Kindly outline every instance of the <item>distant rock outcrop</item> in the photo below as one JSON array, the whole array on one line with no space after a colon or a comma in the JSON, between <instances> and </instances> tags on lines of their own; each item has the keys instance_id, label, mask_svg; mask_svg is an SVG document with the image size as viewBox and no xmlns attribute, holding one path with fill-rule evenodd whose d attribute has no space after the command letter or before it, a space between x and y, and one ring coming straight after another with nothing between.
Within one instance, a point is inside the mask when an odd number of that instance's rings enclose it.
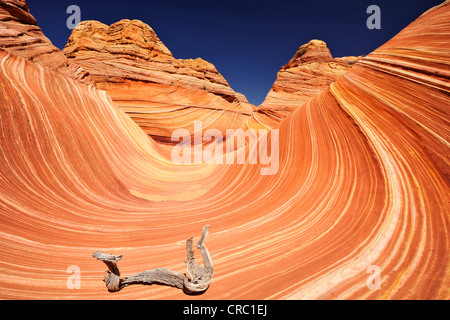
<instances>
[{"instance_id":1,"label":"distant rock outcrop","mask_svg":"<svg viewBox=\"0 0 450 320\"><path fill-rule=\"evenodd\" d=\"M100 89L107 91L115 103L136 121L144 131L158 141L170 142L171 134L175 129L187 128L192 133L194 120L202 119L205 124L204 129L213 128L223 129L228 128L241 127L253 112L252 107L243 95L234 91L223 77L212 64L200 58L194 59L176 59L158 37L152 28L139 20L130 20L124 19L110 26L96 21L86 21L79 24L74 30L63 52L69 59L89 71Z\"/></svg>"}]
</instances>

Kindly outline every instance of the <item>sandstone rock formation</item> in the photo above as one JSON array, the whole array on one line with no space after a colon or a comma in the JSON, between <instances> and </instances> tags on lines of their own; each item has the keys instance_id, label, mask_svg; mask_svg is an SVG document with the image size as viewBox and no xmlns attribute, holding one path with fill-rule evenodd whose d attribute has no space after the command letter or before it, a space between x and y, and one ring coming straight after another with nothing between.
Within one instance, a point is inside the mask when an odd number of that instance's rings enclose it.
<instances>
[{"instance_id":1,"label":"sandstone rock formation","mask_svg":"<svg viewBox=\"0 0 450 320\"><path fill-rule=\"evenodd\" d=\"M132 274L162 266L183 273L186 267L178 258L185 253L184 240L207 224L211 226L208 248L214 263L214 278L207 292L198 299L450 299L450 211L449 207L450 139L450 84L448 44L450 40L450 0L429 10L383 46L364 58L329 87L279 122L280 169L274 176L260 176L261 165L173 165L162 145L155 142L103 91L75 80L63 73L9 51L0 50L0 299L187 299L181 291L170 287L132 286L113 294L106 292L98 260L92 259L92 252L102 251L127 257L120 265L121 273ZM229 102L235 108L217 115L224 127L234 126L241 102ZM371 266L377 266L381 272L380 290L367 287ZM72 266L81 271L81 289L71 291ZM119 67L119 62L105 58L104 64L114 70ZM121 74L132 67L124 56ZM162 60L171 59L168 52L155 52ZM86 57L86 65L95 64L94 58ZM172 77L185 79L175 71ZM126 80L120 75L118 84Z\"/></svg>"},{"instance_id":2,"label":"sandstone rock formation","mask_svg":"<svg viewBox=\"0 0 450 320\"><path fill-rule=\"evenodd\" d=\"M69 62L62 52L52 44L50 40L44 36L35 19L31 14L24 0L2 0L0 3L0 48L35 62L50 69L61 72L77 80L93 85L93 81L87 72L77 65Z\"/></svg>"},{"instance_id":3,"label":"sandstone rock formation","mask_svg":"<svg viewBox=\"0 0 450 320\"><path fill-rule=\"evenodd\" d=\"M307 102L327 88L334 82L347 72L361 57L355 57L333 58L325 42L318 40L311 40L310 42L301 46L293 57L285 66L280 69L275 82L263 103L256 109L257 113L255 116L271 126L275 124L289 115L297 108Z\"/></svg>"},{"instance_id":4,"label":"sandstone rock formation","mask_svg":"<svg viewBox=\"0 0 450 320\"><path fill-rule=\"evenodd\" d=\"M105 90L117 105L136 121L144 131L156 140L169 143L173 130L186 128L193 133L193 120L203 119L205 130L212 128L221 129L242 127L252 113L252 107L243 95L235 92L212 64L200 58L194 59L175 59L150 26L138 20L122 20L110 26L94 21L86 21L79 24L74 30L63 52L70 60L88 70L100 89Z\"/></svg>"}]
</instances>

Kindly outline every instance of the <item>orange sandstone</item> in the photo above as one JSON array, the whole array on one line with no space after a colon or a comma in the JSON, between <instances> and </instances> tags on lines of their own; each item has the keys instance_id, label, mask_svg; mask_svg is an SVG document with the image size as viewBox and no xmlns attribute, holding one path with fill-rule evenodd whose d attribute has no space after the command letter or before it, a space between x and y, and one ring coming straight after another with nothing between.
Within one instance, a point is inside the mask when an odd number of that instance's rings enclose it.
<instances>
[{"instance_id":1,"label":"orange sandstone","mask_svg":"<svg viewBox=\"0 0 450 320\"><path fill-rule=\"evenodd\" d=\"M209 85L220 91L213 93L194 87L206 81L195 76L193 62L176 62L154 37L151 44L158 62L137 59L141 49L136 48L136 69L126 44L121 53L95 51L96 44L85 43L84 47L94 49L72 60L91 70L93 76L112 96L52 68L25 58L16 52L0 51L0 299L420 299L449 299L450 276L449 127L450 84L448 44L450 40L450 0L425 13L386 44L360 61L327 88L278 123L280 138L280 168L275 176L260 175L261 165L173 165L163 146L152 139L124 112L138 101L137 88L148 88L151 99L143 101L144 108L160 108L164 121L152 124L152 136L167 137L167 132L156 130L171 125L168 107L162 103L171 97L167 89L177 87L164 82L171 63L178 63L171 76L181 83L169 105L195 102L194 96L181 99L190 90L203 98L197 102L206 119L204 97L225 100L218 92L229 92L233 99L210 111L225 129L240 124L239 117L250 112L245 103L214 76ZM135 286L110 294L102 282L104 270L91 255L97 251L125 255L119 270L127 275L158 267L184 272L184 240L194 235L206 224L211 225L208 246L214 263L215 277L205 295L190 297L173 288L158 286ZM367 286L368 270L373 264L381 269L381 290L372 290ZM69 290L67 268L74 265L81 269L81 290ZM137 37L144 29L133 29L133 22L124 22L131 29L129 37ZM126 89L134 100L124 107ZM107 81L102 83L99 69L106 69ZM165 74L158 79L156 63ZM179 70L184 68L190 74L184 77ZM106 34L99 32L100 43Z\"/></svg>"}]
</instances>

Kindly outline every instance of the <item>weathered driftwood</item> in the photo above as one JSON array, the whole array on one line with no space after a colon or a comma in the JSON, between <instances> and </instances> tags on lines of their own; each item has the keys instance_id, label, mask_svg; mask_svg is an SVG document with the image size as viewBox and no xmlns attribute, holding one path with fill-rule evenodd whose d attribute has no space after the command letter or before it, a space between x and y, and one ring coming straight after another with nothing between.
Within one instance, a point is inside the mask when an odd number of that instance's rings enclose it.
<instances>
[{"instance_id":1,"label":"weathered driftwood","mask_svg":"<svg viewBox=\"0 0 450 320\"><path fill-rule=\"evenodd\" d=\"M185 261L190 278L183 274L164 268L160 268L149 270L120 279L120 272L117 263L122 259L122 255L116 256L100 252L93 253L93 257L105 263L109 270L105 272L104 281L109 291L117 291L132 284L160 284L175 287L181 289L188 294L196 294L201 293L207 290L213 278L213 266L211 257L207 248L204 243L207 235L209 226L208 225L203 228L202 236L197 244L197 248L201 251L204 263L204 267L199 265L195 262L194 253L192 248L193 242L193 238L186 240L187 261Z\"/></svg>"}]
</instances>

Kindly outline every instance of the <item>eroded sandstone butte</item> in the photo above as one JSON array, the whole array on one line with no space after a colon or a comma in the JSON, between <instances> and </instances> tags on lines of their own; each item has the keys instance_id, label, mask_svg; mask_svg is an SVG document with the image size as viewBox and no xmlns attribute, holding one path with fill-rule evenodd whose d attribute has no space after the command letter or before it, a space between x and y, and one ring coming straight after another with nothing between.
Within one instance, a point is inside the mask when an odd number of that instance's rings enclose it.
<instances>
[{"instance_id":1,"label":"eroded sandstone butte","mask_svg":"<svg viewBox=\"0 0 450 320\"><path fill-rule=\"evenodd\" d=\"M329 87L280 122L280 168L275 176L260 176L261 165L175 165L126 113L115 105L107 93L10 52L0 51L0 299L349 299L449 299L450 273L449 145L450 63L450 1L425 13L385 45L363 59ZM133 286L112 294L107 291L102 280L105 268L91 254L98 251L125 255L119 266L124 276L161 266L184 273L185 239L198 234L205 224L211 225L208 246L214 263L215 277L205 295L191 297L174 288L159 286ZM81 269L81 289L70 290L67 285L70 265ZM369 289L370 266L380 267L381 289Z\"/></svg>"},{"instance_id":2,"label":"eroded sandstone butte","mask_svg":"<svg viewBox=\"0 0 450 320\"><path fill-rule=\"evenodd\" d=\"M301 46L290 61L286 65L282 67L278 73L277 78L265 100L260 106L255 109L255 117L267 125L273 127L281 120L290 115L293 111L301 106L323 91L348 71L361 57L353 57L333 58L325 42L320 40L313 40Z\"/></svg>"},{"instance_id":3,"label":"eroded sandstone butte","mask_svg":"<svg viewBox=\"0 0 450 320\"><path fill-rule=\"evenodd\" d=\"M194 133L193 122L202 119L205 131L211 128L223 130L243 127L252 114L252 107L243 95L234 91L223 77L212 64L200 58L194 59L176 59L158 37L152 28L139 20L128 20L124 19L110 26L94 21L86 21L79 24L74 30L63 52L70 60L88 70L98 87L106 91L117 105L136 121L143 130L157 141L170 142L172 132L176 129L186 129Z\"/></svg>"}]
</instances>

